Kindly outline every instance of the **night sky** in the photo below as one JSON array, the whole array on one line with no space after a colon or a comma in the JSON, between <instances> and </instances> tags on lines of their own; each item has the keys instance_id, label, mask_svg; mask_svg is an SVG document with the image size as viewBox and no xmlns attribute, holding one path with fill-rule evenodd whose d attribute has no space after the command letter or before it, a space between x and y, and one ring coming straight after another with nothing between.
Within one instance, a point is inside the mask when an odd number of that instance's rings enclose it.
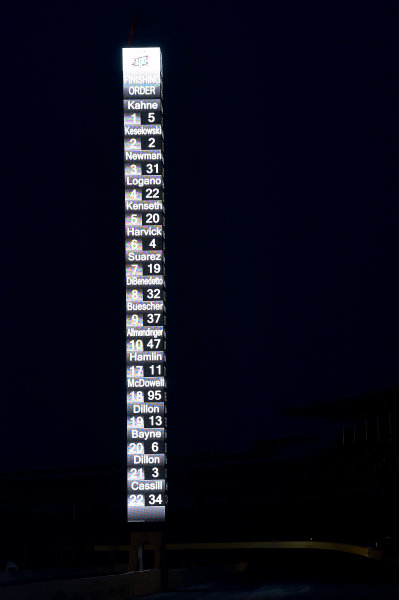
<instances>
[{"instance_id":1,"label":"night sky","mask_svg":"<svg viewBox=\"0 0 399 600\"><path fill-rule=\"evenodd\" d=\"M124 242L123 139L121 48L127 46L132 19L135 15L134 46L160 46L163 52L167 258L167 328L169 448L172 455L197 450L237 450L250 447L254 441L299 433L289 419L276 414L281 409L399 387L398 188L398 153L393 124L397 111L397 5L393 2L252 2L180 3L105 1L55 2L15 3L2 14L2 237L2 359L0 422L1 471L122 463L125 453Z\"/></svg>"}]
</instances>

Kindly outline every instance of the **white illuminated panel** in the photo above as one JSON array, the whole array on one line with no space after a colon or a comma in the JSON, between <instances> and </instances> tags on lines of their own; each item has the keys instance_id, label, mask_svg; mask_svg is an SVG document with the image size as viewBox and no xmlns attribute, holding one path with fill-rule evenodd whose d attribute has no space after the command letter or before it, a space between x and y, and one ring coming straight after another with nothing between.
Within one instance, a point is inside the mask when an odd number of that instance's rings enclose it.
<instances>
[{"instance_id":1,"label":"white illuminated panel","mask_svg":"<svg viewBox=\"0 0 399 600\"><path fill-rule=\"evenodd\" d=\"M160 48L124 48L123 53L124 152L125 210L126 322L127 437L127 500L128 522L164 521L166 510L166 413L165 296L164 235L164 181L162 87L162 62Z\"/></svg>"}]
</instances>

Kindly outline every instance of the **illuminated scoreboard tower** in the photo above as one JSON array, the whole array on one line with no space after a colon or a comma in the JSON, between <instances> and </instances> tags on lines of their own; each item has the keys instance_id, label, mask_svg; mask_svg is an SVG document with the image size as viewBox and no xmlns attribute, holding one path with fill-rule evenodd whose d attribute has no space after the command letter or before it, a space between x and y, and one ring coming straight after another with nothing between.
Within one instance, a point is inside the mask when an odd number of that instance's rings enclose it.
<instances>
[{"instance_id":1,"label":"illuminated scoreboard tower","mask_svg":"<svg viewBox=\"0 0 399 600\"><path fill-rule=\"evenodd\" d=\"M162 88L162 64L160 48L124 48L123 55L124 148L125 196L126 286L127 432L127 492L128 521L134 522L165 521L166 503L166 392L165 369L165 301L164 224L163 135Z\"/></svg>"}]
</instances>

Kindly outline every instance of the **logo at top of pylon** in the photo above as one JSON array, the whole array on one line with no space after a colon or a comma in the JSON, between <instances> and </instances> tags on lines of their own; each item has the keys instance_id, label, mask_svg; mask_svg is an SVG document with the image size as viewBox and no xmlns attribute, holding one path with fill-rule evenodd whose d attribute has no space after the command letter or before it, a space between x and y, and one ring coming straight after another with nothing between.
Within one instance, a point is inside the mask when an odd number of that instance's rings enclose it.
<instances>
[{"instance_id":1,"label":"logo at top of pylon","mask_svg":"<svg viewBox=\"0 0 399 600\"><path fill-rule=\"evenodd\" d=\"M135 67L141 67L149 64L149 56L147 55L140 57L133 58L132 65Z\"/></svg>"}]
</instances>

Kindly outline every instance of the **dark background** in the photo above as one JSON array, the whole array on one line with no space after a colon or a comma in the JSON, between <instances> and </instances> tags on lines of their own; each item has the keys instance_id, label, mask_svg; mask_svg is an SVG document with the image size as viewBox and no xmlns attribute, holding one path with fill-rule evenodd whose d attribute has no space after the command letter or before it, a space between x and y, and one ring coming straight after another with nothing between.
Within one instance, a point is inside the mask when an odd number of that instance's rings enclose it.
<instances>
[{"instance_id":1,"label":"dark background","mask_svg":"<svg viewBox=\"0 0 399 600\"><path fill-rule=\"evenodd\" d=\"M397 6L392 2L232 2L204 3L58 2L17 3L2 10L2 145L3 305L0 434L2 471L57 468L122 463L125 459L124 244L123 139L121 48L127 46L133 17L135 24L132 46L160 46L163 52L167 250L169 448L172 457L196 450L228 451L247 448L258 440L308 433L312 422L297 425L277 413L281 409L365 394L398 386L398 224L397 141L393 126L397 107Z\"/></svg>"}]
</instances>

